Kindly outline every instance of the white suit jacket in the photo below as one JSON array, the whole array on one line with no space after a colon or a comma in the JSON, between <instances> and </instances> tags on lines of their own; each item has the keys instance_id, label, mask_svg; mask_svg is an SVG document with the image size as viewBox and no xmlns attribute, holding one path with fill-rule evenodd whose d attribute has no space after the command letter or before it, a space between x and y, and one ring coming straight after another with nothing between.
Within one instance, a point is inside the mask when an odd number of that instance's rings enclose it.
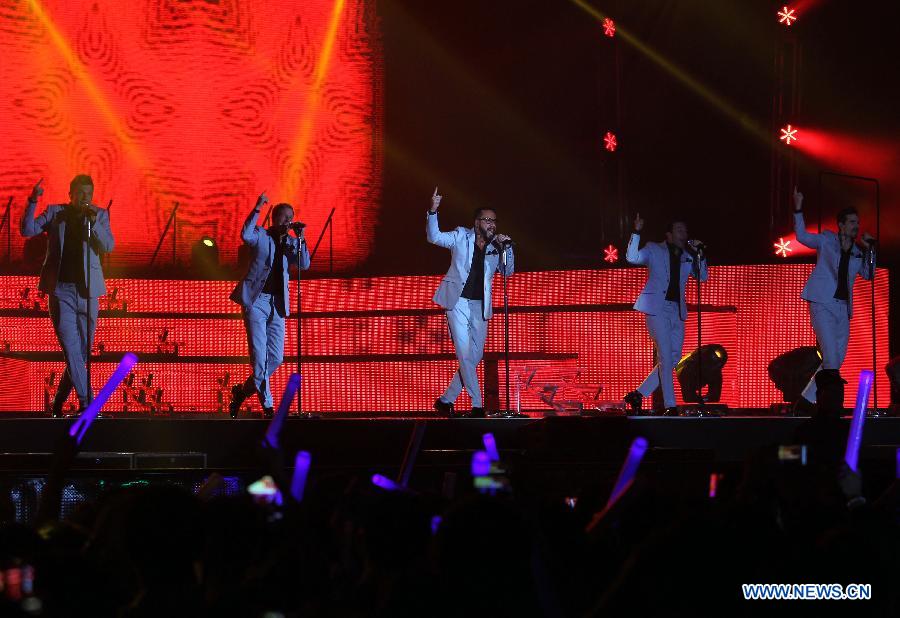
<instances>
[{"instance_id":1,"label":"white suit jacket","mask_svg":"<svg viewBox=\"0 0 900 618\"><path fill-rule=\"evenodd\" d=\"M432 300L446 310L454 308L461 295L469 275L475 246L475 229L459 227L449 232L441 232L438 223L438 214L426 215L426 234L428 242L444 248L449 248L451 252L451 264ZM492 283L494 274L499 270L508 276L514 273L514 254L511 246L506 248L506 270L502 271L499 251L492 245L487 245L485 253L484 276L483 288L484 292L483 316L486 320L492 318Z\"/></svg>"},{"instance_id":2,"label":"white suit jacket","mask_svg":"<svg viewBox=\"0 0 900 618\"><path fill-rule=\"evenodd\" d=\"M252 254L247 275L237 285L229 298L249 310L262 292L273 266L276 252L276 244L265 228L255 225L259 213L254 209L243 225L241 235L243 242L252 248ZM288 290L289 263L298 264L300 269L307 270L310 265L310 257L305 242L301 243L298 238L286 235L284 239L282 273L283 299L283 316L289 315L290 298Z\"/></svg>"},{"instance_id":3,"label":"white suit jacket","mask_svg":"<svg viewBox=\"0 0 900 618\"><path fill-rule=\"evenodd\" d=\"M639 249L640 235L632 233L626 252L626 259L629 263L648 266L648 279L634 306L636 310L649 315L657 315L662 310L670 280L670 255L666 242L650 243ZM686 252L682 252L679 276L680 293L679 304L679 316L682 321L686 320L687 310L685 299L685 286L689 277L695 275L693 271L695 258ZM699 281L706 281L708 276L706 260L699 260Z\"/></svg>"},{"instance_id":4,"label":"white suit jacket","mask_svg":"<svg viewBox=\"0 0 900 618\"><path fill-rule=\"evenodd\" d=\"M838 283L838 275L841 253L840 240L836 233L826 230L819 234L807 232L802 212L794 214L795 232L798 242L817 251L817 262L801 293L801 298L811 302L827 302L834 298ZM852 248L848 268L848 304L849 314L852 318L854 281L858 275L870 281L873 276L873 268L867 257L855 244Z\"/></svg>"},{"instance_id":5,"label":"white suit jacket","mask_svg":"<svg viewBox=\"0 0 900 618\"><path fill-rule=\"evenodd\" d=\"M20 233L25 237L32 237L47 231L49 238L47 251L39 279L39 289L48 294L55 293L61 260L64 248L66 227L66 218L63 211L65 204L49 205L45 211L35 218L36 202L28 201L20 223ZM91 209L97 212L96 220L92 227L92 246L88 251L87 240L83 241L83 253L88 256L90 275L90 296L94 298L107 294L99 253L110 253L114 247L114 239L111 232L108 212L104 209L92 204Z\"/></svg>"}]
</instances>

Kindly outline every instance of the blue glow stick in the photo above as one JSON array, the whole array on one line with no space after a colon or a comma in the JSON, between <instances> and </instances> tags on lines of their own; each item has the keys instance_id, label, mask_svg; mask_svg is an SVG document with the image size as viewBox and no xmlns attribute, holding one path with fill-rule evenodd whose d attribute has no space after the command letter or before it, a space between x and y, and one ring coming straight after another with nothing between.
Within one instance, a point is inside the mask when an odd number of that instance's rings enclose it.
<instances>
[{"instance_id":1,"label":"blue glow stick","mask_svg":"<svg viewBox=\"0 0 900 618\"><path fill-rule=\"evenodd\" d=\"M648 447L648 443L646 439L642 437L636 437L633 441L610 496L606 506L612 505L622 495L629 484L633 481L642 459Z\"/></svg>"},{"instance_id":2,"label":"blue glow stick","mask_svg":"<svg viewBox=\"0 0 900 618\"><path fill-rule=\"evenodd\" d=\"M492 433L485 433L483 436L483 442L485 450L489 457L491 461L499 461L500 458L495 439Z\"/></svg>"},{"instance_id":3,"label":"blue glow stick","mask_svg":"<svg viewBox=\"0 0 900 618\"><path fill-rule=\"evenodd\" d=\"M396 491L402 488L399 485L390 479L380 474L374 474L371 479L371 482L376 486L387 491Z\"/></svg>"},{"instance_id":4,"label":"blue glow stick","mask_svg":"<svg viewBox=\"0 0 900 618\"><path fill-rule=\"evenodd\" d=\"M434 515L431 519L431 534L436 535L440 527L443 518L439 515Z\"/></svg>"},{"instance_id":5,"label":"blue glow stick","mask_svg":"<svg viewBox=\"0 0 900 618\"><path fill-rule=\"evenodd\" d=\"M309 469L311 462L311 456L309 452L303 451L298 451L295 457L295 464L294 471L291 483L291 494L294 499L298 503L302 501Z\"/></svg>"},{"instance_id":6,"label":"blue glow stick","mask_svg":"<svg viewBox=\"0 0 900 618\"><path fill-rule=\"evenodd\" d=\"M856 403L848 437L845 455L845 461L852 472L857 472L859 451L863 433L866 411L874 374L872 370L862 370L860 373L858 390Z\"/></svg>"},{"instance_id":7,"label":"blue glow stick","mask_svg":"<svg viewBox=\"0 0 900 618\"><path fill-rule=\"evenodd\" d=\"M265 434L266 441L274 448L279 448L278 441L281 429L288 412L301 383L301 375L293 373L290 377L286 386L277 411L271 420Z\"/></svg>"},{"instance_id":8,"label":"blue glow stick","mask_svg":"<svg viewBox=\"0 0 900 618\"><path fill-rule=\"evenodd\" d=\"M89 427L111 395L128 374L133 366L137 363L138 359L135 354L128 352L122 358L113 374L107 381L99 393L76 420L69 429L69 436L76 438L76 444L80 445Z\"/></svg>"},{"instance_id":9,"label":"blue glow stick","mask_svg":"<svg viewBox=\"0 0 900 618\"><path fill-rule=\"evenodd\" d=\"M900 448L896 448L896 468L895 477L900 480Z\"/></svg>"},{"instance_id":10,"label":"blue glow stick","mask_svg":"<svg viewBox=\"0 0 900 618\"><path fill-rule=\"evenodd\" d=\"M477 451L473 453L471 461L471 473L473 477L487 476L490 474L491 460L487 452L483 451Z\"/></svg>"}]
</instances>

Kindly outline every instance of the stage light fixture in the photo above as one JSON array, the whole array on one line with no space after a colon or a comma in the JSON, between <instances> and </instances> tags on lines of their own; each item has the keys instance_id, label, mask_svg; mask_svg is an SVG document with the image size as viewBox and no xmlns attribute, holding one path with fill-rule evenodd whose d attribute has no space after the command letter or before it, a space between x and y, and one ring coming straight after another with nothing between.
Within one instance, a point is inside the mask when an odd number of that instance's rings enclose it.
<instances>
[{"instance_id":1,"label":"stage light fixture","mask_svg":"<svg viewBox=\"0 0 900 618\"><path fill-rule=\"evenodd\" d=\"M779 19L778 21L788 27L792 25L797 18L796 10L792 9L787 6L783 6L781 10L777 14Z\"/></svg>"},{"instance_id":2,"label":"stage light fixture","mask_svg":"<svg viewBox=\"0 0 900 618\"><path fill-rule=\"evenodd\" d=\"M779 138L780 140L784 141L786 145L790 145L794 141L798 141L798 130L790 125L789 123L786 127L781 129L781 134Z\"/></svg>"},{"instance_id":3,"label":"stage light fixture","mask_svg":"<svg viewBox=\"0 0 900 618\"><path fill-rule=\"evenodd\" d=\"M781 354L771 361L768 366L768 374L777 389L782 392L783 402L794 403L799 399L803 390L821 363L821 355L816 346L802 346Z\"/></svg>"},{"instance_id":4,"label":"stage light fixture","mask_svg":"<svg viewBox=\"0 0 900 618\"><path fill-rule=\"evenodd\" d=\"M900 409L900 355L892 359L886 366L885 371L889 378L891 393L891 412L896 415Z\"/></svg>"},{"instance_id":5,"label":"stage light fixture","mask_svg":"<svg viewBox=\"0 0 900 618\"><path fill-rule=\"evenodd\" d=\"M609 18L604 18L602 25L604 32L605 36L612 38L615 34L616 30L615 24L613 20Z\"/></svg>"},{"instance_id":6,"label":"stage light fixture","mask_svg":"<svg viewBox=\"0 0 900 618\"><path fill-rule=\"evenodd\" d=\"M791 247L791 240L786 240L780 236L778 242L774 243L775 250L775 254L780 256L784 258L788 257L788 254L793 252L793 247Z\"/></svg>"},{"instance_id":7,"label":"stage light fixture","mask_svg":"<svg viewBox=\"0 0 900 618\"><path fill-rule=\"evenodd\" d=\"M617 148L617 139L615 134L609 131L604 136L605 149L610 152L614 152Z\"/></svg>"},{"instance_id":8,"label":"stage light fixture","mask_svg":"<svg viewBox=\"0 0 900 618\"><path fill-rule=\"evenodd\" d=\"M698 403L704 386L708 387L704 402L713 403L720 401L723 381L722 371L729 358L726 349L718 344L706 344L682 358L676 366L675 370L681 389L683 401ZM702 362L698 372L698 364Z\"/></svg>"},{"instance_id":9,"label":"stage light fixture","mask_svg":"<svg viewBox=\"0 0 900 618\"><path fill-rule=\"evenodd\" d=\"M611 264L617 263L619 258L618 250L614 245L610 244L609 246L604 249L604 261L605 261Z\"/></svg>"},{"instance_id":10,"label":"stage light fixture","mask_svg":"<svg viewBox=\"0 0 900 618\"><path fill-rule=\"evenodd\" d=\"M219 264L219 250L214 240L208 236L203 236L192 244L191 251L191 263L192 269L197 273L209 277L217 276Z\"/></svg>"}]
</instances>

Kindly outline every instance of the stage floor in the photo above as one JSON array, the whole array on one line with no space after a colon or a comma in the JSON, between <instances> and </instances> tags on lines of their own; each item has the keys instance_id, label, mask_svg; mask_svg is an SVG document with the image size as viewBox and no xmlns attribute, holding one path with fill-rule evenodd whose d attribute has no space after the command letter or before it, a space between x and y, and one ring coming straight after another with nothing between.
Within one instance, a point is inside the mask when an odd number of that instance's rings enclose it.
<instances>
[{"instance_id":1,"label":"stage floor","mask_svg":"<svg viewBox=\"0 0 900 618\"><path fill-rule=\"evenodd\" d=\"M729 416L719 418L659 417L557 417L513 419L455 419L408 417L287 419L280 439L285 452L309 451L319 469L360 469L394 473L399 467L417 422L426 427L416 467L466 467L472 452L482 448L482 434L491 431L504 458L536 462L615 466L621 461L633 437L644 436L651 446L646 460L671 461L739 462L755 449L769 445L796 443L795 433L807 417ZM247 471L259 468L258 445L269 422L259 419L197 418L101 418L94 423L84 441L76 470L190 470ZM0 472L46 472L54 444L73 421L69 419L3 417L0 421ZM867 418L861 459L892 460L900 443L900 417Z\"/></svg>"}]
</instances>

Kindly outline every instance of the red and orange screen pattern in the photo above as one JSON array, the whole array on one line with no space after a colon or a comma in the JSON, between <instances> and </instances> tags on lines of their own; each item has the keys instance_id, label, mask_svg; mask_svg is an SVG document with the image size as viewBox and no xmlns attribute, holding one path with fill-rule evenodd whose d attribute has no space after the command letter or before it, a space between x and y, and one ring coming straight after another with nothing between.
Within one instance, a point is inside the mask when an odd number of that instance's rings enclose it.
<instances>
[{"instance_id":1,"label":"red and orange screen pattern","mask_svg":"<svg viewBox=\"0 0 900 618\"><path fill-rule=\"evenodd\" d=\"M334 207L334 267L347 271L367 258L372 236L358 229L365 220L369 230L380 201L381 151L375 140L381 133L381 53L373 0L25 0L0 1L0 116L3 120L3 146L0 150L0 197L14 196L13 218L17 220L32 185L43 177L46 190L41 206L66 201L69 181L77 173L89 173L95 181L95 201L102 206L113 200L111 219L117 247L110 261L122 266L147 264L176 201L178 205L178 259L188 261L192 243L207 235L218 242L222 262L235 262L240 228L260 192L266 190L273 202L290 202L316 235ZM21 255L22 239L14 238L13 256Z\"/></svg>"},{"instance_id":2,"label":"red and orange screen pattern","mask_svg":"<svg viewBox=\"0 0 900 618\"><path fill-rule=\"evenodd\" d=\"M303 354L320 358L303 366L303 409L327 414L427 411L453 375L456 363L415 356L453 352L444 317L430 299L441 277L411 276L309 280L303 282ZM109 352L134 351L137 355L178 350L170 362L138 362L130 396L120 389L108 405L109 411L145 412L137 387L154 375L145 395L159 396L177 412L226 414L228 386L247 377L246 361L195 363L190 357L242 357L248 352L238 306L227 299L234 282L214 281L170 281L126 279L107 282L112 294L101 300L101 309L115 303L127 313L99 319L96 345ZM616 401L645 377L652 365L652 346L641 314L629 309L647 277L643 268L519 273L510 279L510 340L512 352L578 355L575 359L542 362L512 361L512 380L528 366L538 368L537 381L551 383L580 370L579 383L603 386L599 400ZM713 266L703 292L704 305L735 309L703 315L703 342L723 344L730 356L723 372L722 401L734 408L766 408L782 399L766 372L771 359L796 347L816 344L806 304L798 297L812 265ZM0 348L14 352L46 352L59 350L46 312L21 312L20 306L33 307L43 301L34 291L36 277L0 276L0 310L11 317L0 319ZM48 377L63 370L63 362L34 362L0 357L0 411L43 411ZM853 406L859 370L872 367L871 284L858 280L854 294L855 307L848 353L842 372L848 381L845 404ZM875 320L878 344L879 405L887 405L890 391L882 369L888 361L888 272L879 270L875 290ZM498 306L490 326L486 351L497 352L503 349L503 320ZM295 365L289 362L274 375L272 387L277 399ZM686 326L685 354L696 347L696 312L691 314ZM296 355L296 320L287 321L286 355ZM112 373L113 363L95 363L95 388ZM525 408L548 410L530 391L521 398ZM320 362L338 356L367 356L367 362ZM688 302L695 302L695 287L688 286ZM470 405L464 393L457 404L462 409ZM498 363L502 394L504 366Z\"/></svg>"}]
</instances>

